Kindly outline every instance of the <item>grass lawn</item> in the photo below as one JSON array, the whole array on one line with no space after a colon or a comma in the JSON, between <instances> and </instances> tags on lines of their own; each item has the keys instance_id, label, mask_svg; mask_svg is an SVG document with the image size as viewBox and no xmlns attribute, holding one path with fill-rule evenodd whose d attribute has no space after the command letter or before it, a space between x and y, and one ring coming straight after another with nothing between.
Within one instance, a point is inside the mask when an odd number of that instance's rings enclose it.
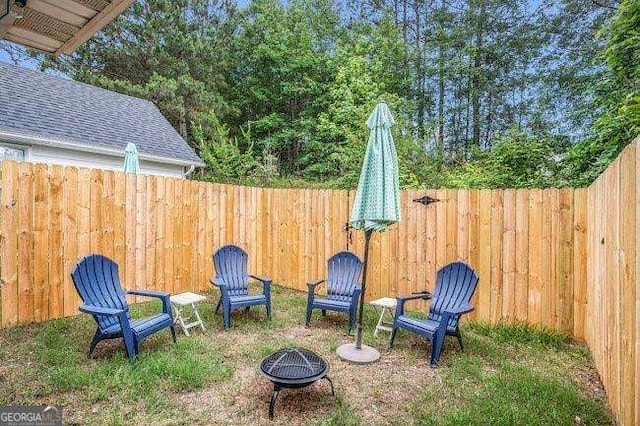
<instances>
[{"instance_id":1,"label":"grass lawn","mask_svg":"<svg viewBox=\"0 0 640 426\"><path fill-rule=\"evenodd\" d=\"M366 312L367 332L365 341L382 351L382 362L368 366L354 366L341 362L334 352L340 344L352 340L346 333L346 315L331 313L323 319L315 312L311 328L303 327L306 295L277 287L273 289L274 320L267 323L264 307L233 313L231 331L224 333L220 315L214 315L217 294L200 308L208 331L193 330L192 337L186 337L179 331L177 344L172 344L168 329L142 343L139 359L132 366L125 357L121 339L99 343L92 359L87 359L86 352L95 328L93 320L86 315L0 331L0 404L63 404L65 423L118 424L316 424L320 425L393 424L530 424L535 425L614 424L598 377L585 346L561 335L541 332L525 326L512 327L466 324L463 329L467 352L460 352L454 339L447 340L438 370L429 368L430 345L422 337L400 331L393 351L388 350L386 332L374 339L372 331L377 318L371 306ZM331 397L328 382L322 381L301 390L284 390L280 393L273 422L269 422L267 413L272 385L258 374L257 366L262 357L284 346L304 346L328 358L331 365L330 375L336 387L336 397ZM134 307L134 315L159 309L159 304L151 303Z\"/></svg>"}]
</instances>

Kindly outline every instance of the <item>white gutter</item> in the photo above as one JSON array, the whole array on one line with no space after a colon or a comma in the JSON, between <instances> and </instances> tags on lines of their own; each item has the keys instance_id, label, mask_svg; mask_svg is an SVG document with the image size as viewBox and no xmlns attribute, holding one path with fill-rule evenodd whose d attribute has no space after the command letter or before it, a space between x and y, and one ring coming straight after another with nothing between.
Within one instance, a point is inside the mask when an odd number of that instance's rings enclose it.
<instances>
[{"instance_id":1,"label":"white gutter","mask_svg":"<svg viewBox=\"0 0 640 426\"><path fill-rule=\"evenodd\" d=\"M27 135L1 130L0 131L0 139L9 142L46 146L107 155L124 158L124 150L119 150L111 148L97 146L93 146L66 141L42 137ZM195 168L196 167L203 167L206 165L201 162L195 162L140 153L138 159L149 161Z\"/></svg>"}]
</instances>

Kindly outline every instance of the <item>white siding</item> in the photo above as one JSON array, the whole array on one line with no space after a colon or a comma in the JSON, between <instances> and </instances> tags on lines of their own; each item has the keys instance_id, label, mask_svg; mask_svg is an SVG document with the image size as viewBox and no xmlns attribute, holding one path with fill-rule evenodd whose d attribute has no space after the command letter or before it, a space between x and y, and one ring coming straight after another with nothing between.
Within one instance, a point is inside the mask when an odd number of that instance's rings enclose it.
<instances>
[{"instance_id":1,"label":"white siding","mask_svg":"<svg viewBox=\"0 0 640 426\"><path fill-rule=\"evenodd\" d=\"M115 170L122 170L124 158L102 154L85 152L54 147L35 145L28 147L27 160L31 162L74 166ZM184 166L165 164L163 163L141 160L140 165L141 173L145 174L160 175L176 177L182 177L186 170Z\"/></svg>"}]
</instances>

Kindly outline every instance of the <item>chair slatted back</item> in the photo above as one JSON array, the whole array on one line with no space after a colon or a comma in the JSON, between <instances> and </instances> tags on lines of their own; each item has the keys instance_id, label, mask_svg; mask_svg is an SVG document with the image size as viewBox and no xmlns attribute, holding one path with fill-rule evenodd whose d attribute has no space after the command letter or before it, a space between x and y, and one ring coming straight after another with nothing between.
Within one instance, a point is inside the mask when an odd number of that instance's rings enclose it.
<instances>
[{"instance_id":1,"label":"chair slatted back","mask_svg":"<svg viewBox=\"0 0 640 426\"><path fill-rule=\"evenodd\" d=\"M355 254L345 251L336 254L328 260L327 291L327 298L344 301L350 301L354 288L360 285L360 277L363 265L359 258Z\"/></svg>"},{"instance_id":2,"label":"chair slatted back","mask_svg":"<svg viewBox=\"0 0 640 426\"><path fill-rule=\"evenodd\" d=\"M249 279L247 266L248 262L248 254L240 247L233 245L226 245L216 250L213 255L213 259L216 276L222 279L228 286L229 294L232 296L244 295L248 294L248 283Z\"/></svg>"},{"instance_id":3,"label":"chair slatted back","mask_svg":"<svg viewBox=\"0 0 640 426\"><path fill-rule=\"evenodd\" d=\"M128 310L128 304L125 297L125 293L121 285L119 277L118 265L110 259L104 256L96 254L92 254L81 259L74 268L71 274L73 283L83 302L89 305L106 308L120 309L124 309ZM118 323L117 317L111 316L93 316L101 330Z\"/></svg>"},{"instance_id":4,"label":"chair slatted back","mask_svg":"<svg viewBox=\"0 0 640 426\"><path fill-rule=\"evenodd\" d=\"M440 321L442 311L448 308L453 308L461 306L469 302L475 291L478 281L478 276L474 270L464 263L460 262L455 262L441 268L437 274L435 290L428 318L433 320ZM449 326L454 328L458 326L459 314L450 318L449 322Z\"/></svg>"}]
</instances>

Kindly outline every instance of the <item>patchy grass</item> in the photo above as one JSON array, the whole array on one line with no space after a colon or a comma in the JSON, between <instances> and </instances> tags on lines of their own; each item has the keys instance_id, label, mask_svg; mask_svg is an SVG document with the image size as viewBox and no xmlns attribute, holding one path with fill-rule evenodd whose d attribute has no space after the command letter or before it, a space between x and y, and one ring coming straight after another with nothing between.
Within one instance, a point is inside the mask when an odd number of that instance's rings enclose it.
<instances>
[{"instance_id":1,"label":"patchy grass","mask_svg":"<svg viewBox=\"0 0 640 426\"><path fill-rule=\"evenodd\" d=\"M594 392L593 383L583 383L580 372L593 370L588 353L582 346L573 342L565 335L541 331L526 325L509 326L502 324L495 326L473 324L469 328L469 343L467 352L452 354L445 363L446 367L441 369L442 386L427 388L413 405L414 423L447 425L474 424L511 425L516 424L539 425L592 424L597 425L614 423L604 401L604 394L598 380Z\"/></svg>"},{"instance_id":2,"label":"patchy grass","mask_svg":"<svg viewBox=\"0 0 640 426\"><path fill-rule=\"evenodd\" d=\"M336 397L332 397L326 380L300 390L282 390L276 408L275 424L351 425L368 424L613 424L604 399L604 393L586 348L566 336L526 326L467 324L463 329L467 350L461 353L454 339L448 340L438 369L428 368L430 345L422 337L400 331L393 352L387 349L388 333L374 337L372 332L377 317L372 308L364 312L367 329L364 341L382 351L382 362L368 366L352 366L338 360L334 349L353 338L346 334L346 316L330 312L325 318L314 312L311 329L303 326L306 295L274 287L274 321L267 322L264 307L233 313L231 331L224 333L220 316L214 314L217 294L201 305L200 312L206 324L206 333L194 329L191 338L178 334L178 343L174 345L167 330L146 340L141 346L141 354L133 365L126 360L121 340L101 342L91 360L85 355L95 327L92 318L82 316L0 331L0 404L63 404L65 422L80 424L228 424L271 424L266 416L272 386L257 373L257 365L264 356L284 346L305 346L327 358L331 366L330 374L336 387ZM153 302L133 307L134 317L158 310L159 303Z\"/></svg>"}]
</instances>

